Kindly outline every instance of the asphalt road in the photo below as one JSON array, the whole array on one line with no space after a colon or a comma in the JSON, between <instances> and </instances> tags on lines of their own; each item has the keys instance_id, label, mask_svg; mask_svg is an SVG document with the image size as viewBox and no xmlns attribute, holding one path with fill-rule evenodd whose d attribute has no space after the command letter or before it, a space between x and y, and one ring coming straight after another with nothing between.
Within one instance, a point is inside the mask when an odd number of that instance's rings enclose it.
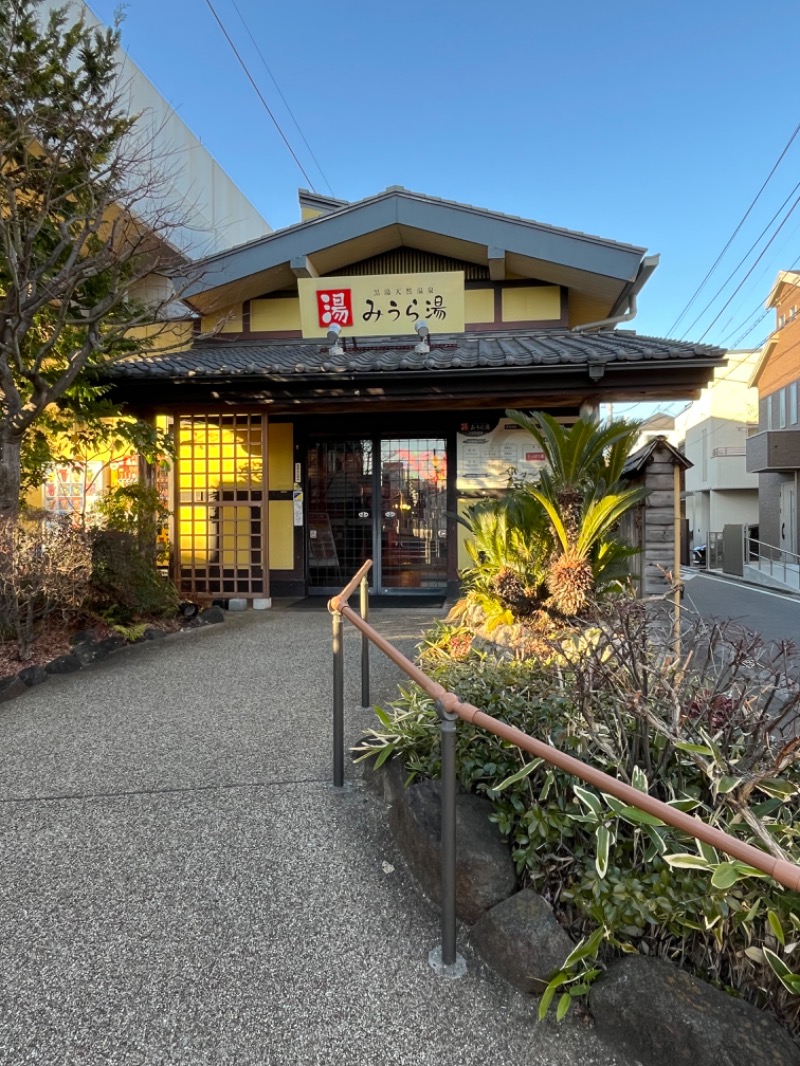
<instances>
[{"instance_id":1,"label":"asphalt road","mask_svg":"<svg viewBox=\"0 0 800 1066\"><path fill-rule=\"evenodd\" d=\"M800 596L760 588L715 575L693 571L684 574L685 590L683 604L687 612L694 611L708 618L732 620L756 632L767 641L791 640L800 646Z\"/></svg>"}]
</instances>

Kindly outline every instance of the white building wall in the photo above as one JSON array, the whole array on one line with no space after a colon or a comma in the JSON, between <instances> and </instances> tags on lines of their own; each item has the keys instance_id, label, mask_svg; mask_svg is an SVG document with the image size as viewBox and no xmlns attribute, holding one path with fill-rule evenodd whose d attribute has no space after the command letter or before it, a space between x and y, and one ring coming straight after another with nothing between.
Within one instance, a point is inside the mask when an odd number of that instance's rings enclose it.
<instances>
[{"instance_id":1,"label":"white building wall","mask_svg":"<svg viewBox=\"0 0 800 1066\"><path fill-rule=\"evenodd\" d=\"M710 530L721 532L726 524L758 525L758 495L750 490L740 492L728 491L719 491L711 493Z\"/></svg>"},{"instance_id":2,"label":"white building wall","mask_svg":"<svg viewBox=\"0 0 800 1066\"><path fill-rule=\"evenodd\" d=\"M708 532L721 532L725 524L754 524L758 522L758 475L747 473L745 450L747 435L758 422L758 391L747 385L760 354L758 350L728 352L728 366L716 370L714 379L697 400L676 417L676 433L687 459L693 464L685 473L686 512L695 545L706 543Z\"/></svg>"},{"instance_id":3,"label":"white building wall","mask_svg":"<svg viewBox=\"0 0 800 1066\"><path fill-rule=\"evenodd\" d=\"M710 526L710 504L709 493L699 491L685 496L685 514L688 521L691 545L699 546L707 543Z\"/></svg>"},{"instance_id":4,"label":"white building wall","mask_svg":"<svg viewBox=\"0 0 800 1066\"><path fill-rule=\"evenodd\" d=\"M129 111L142 116L137 125L138 136L146 141L152 137L152 151L163 162L162 168L167 174L167 206L180 221L172 235L173 243L188 256L197 259L271 233L271 227L239 189L143 73L124 51L120 49L119 56L121 82L129 98ZM50 9L64 5L62 0L43 0L42 15L47 18ZM100 22L87 5L82 4L87 24L99 26ZM68 14L68 18L77 19L78 4Z\"/></svg>"}]
</instances>

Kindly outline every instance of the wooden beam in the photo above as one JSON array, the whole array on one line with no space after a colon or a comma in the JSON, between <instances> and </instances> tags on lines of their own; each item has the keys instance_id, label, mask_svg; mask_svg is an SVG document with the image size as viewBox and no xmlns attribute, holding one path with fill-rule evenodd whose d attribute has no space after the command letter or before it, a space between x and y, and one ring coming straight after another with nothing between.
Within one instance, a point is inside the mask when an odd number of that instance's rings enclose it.
<instances>
[{"instance_id":1,"label":"wooden beam","mask_svg":"<svg viewBox=\"0 0 800 1066\"><path fill-rule=\"evenodd\" d=\"M506 251L502 248L489 246L488 251L488 262L490 279L495 282L505 281L506 277Z\"/></svg>"},{"instance_id":2,"label":"wooden beam","mask_svg":"<svg viewBox=\"0 0 800 1066\"><path fill-rule=\"evenodd\" d=\"M295 276L299 278L317 278L319 275L311 260L307 255L302 255L291 259L290 264L291 269Z\"/></svg>"}]
</instances>

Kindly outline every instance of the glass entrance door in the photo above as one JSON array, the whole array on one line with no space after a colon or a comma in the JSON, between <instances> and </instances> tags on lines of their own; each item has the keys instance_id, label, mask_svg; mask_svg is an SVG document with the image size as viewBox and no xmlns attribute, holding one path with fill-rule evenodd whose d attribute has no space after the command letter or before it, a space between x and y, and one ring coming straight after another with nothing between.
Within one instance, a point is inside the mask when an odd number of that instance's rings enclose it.
<instances>
[{"instance_id":1,"label":"glass entrance door","mask_svg":"<svg viewBox=\"0 0 800 1066\"><path fill-rule=\"evenodd\" d=\"M309 591L339 591L367 558L372 558L371 586L374 590L390 592L398 589L437 590L446 587L447 556L446 545L446 446L443 438L356 438L347 440L319 440L310 442L308 457L307 559Z\"/></svg>"},{"instance_id":2,"label":"glass entrance door","mask_svg":"<svg viewBox=\"0 0 800 1066\"><path fill-rule=\"evenodd\" d=\"M380 440L381 540L381 584L386 590L396 588L437 589L446 586L446 452L444 439L395 439Z\"/></svg>"},{"instance_id":3,"label":"glass entrance door","mask_svg":"<svg viewBox=\"0 0 800 1066\"><path fill-rule=\"evenodd\" d=\"M312 442L309 447L308 460L307 564L309 589L340 591L365 560L372 557L374 518L372 504L374 481L373 442L367 439Z\"/></svg>"}]
</instances>

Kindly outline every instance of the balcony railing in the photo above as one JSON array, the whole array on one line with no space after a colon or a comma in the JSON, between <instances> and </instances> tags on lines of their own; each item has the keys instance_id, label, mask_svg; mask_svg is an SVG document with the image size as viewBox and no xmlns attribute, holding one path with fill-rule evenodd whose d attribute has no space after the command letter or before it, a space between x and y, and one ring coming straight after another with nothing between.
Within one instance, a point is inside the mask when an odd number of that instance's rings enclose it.
<instances>
[{"instance_id":1,"label":"balcony railing","mask_svg":"<svg viewBox=\"0 0 800 1066\"><path fill-rule=\"evenodd\" d=\"M743 445L738 445L736 446L730 446L716 447L712 450L711 457L713 458L724 457L744 457L746 454L746 447Z\"/></svg>"}]
</instances>

